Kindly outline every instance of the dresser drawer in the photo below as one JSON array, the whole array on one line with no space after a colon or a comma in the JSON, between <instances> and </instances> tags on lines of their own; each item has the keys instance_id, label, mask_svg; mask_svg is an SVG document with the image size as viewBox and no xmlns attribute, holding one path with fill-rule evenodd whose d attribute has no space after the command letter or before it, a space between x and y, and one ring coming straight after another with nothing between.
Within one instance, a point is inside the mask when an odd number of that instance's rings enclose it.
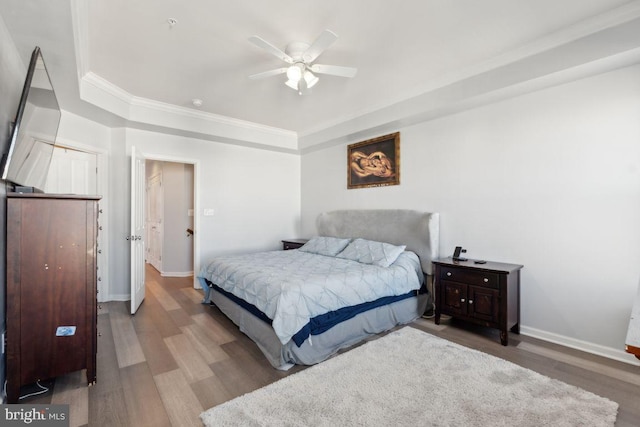
<instances>
[{"instance_id":1,"label":"dresser drawer","mask_svg":"<svg viewBox=\"0 0 640 427\"><path fill-rule=\"evenodd\" d=\"M448 267L441 267L440 275L440 279L444 280L453 281L466 284L477 285L498 289L499 287L499 275L495 273L476 271L472 271L460 268Z\"/></svg>"}]
</instances>

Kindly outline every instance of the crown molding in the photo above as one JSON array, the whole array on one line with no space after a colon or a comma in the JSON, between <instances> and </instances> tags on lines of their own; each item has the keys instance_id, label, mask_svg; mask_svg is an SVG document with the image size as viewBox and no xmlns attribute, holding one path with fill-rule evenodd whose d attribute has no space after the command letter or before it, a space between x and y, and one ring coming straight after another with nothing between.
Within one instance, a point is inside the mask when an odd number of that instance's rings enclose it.
<instances>
[{"instance_id":1,"label":"crown molding","mask_svg":"<svg viewBox=\"0 0 640 427\"><path fill-rule=\"evenodd\" d=\"M80 81L80 98L132 123L136 123L163 128L171 128L176 130L195 134L208 135L207 140L213 140L217 137L225 141L235 141L265 148L273 147L274 149L297 150L297 133L290 131L214 114L208 113L134 96L122 89L92 72L87 72Z\"/></svg>"},{"instance_id":2,"label":"crown molding","mask_svg":"<svg viewBox=\"0 0 640 427\"><path fill-rule=\"evenodd\" d=\"M599 36L605 40L609 31L640 24L640 0L636 0L602 14L592 17L543 37L523 46L456 72L432 78L421 87L413 88L411 92L399 93L393 98L299 133L256 123L160 102L135 96L90 71L90 60L88 18L88 6L86 0L71 0L78 78L81 99L125 120L132 127L199 136L207 140L234 143L268 149L304 153L332 145L356 140L364 135L373 135L478 106L564 82L570 77L603 72L637 61L636 46L628 46L626 52L602 52L598 58L590 58L586 54L577 62L551 67L545 58L558 61L558 52L567 52L574 55L580 55L566 48L573 46L580 47L583 40L597 41ZM523 71L523 64L537 70L530 73ZM508 73L514 69L520 74L516 79ZM478 83L485 86L478 89Z\"/></svg>"},{"instance_id":3,"label":"crown molding","mask_svg":"<svg viewBox=\"0 0 640 427\"><path fill-rule=\"evenodd\" d=\"M324 122L316 127L298 133L299 138L303 139L349 122L414 98L418 95L432 92L439 89L506 66L571 43L575 41L630 22L640 18L640 0L636 0L630 3L596 16L587 19L538 39L521 47L473 65L457 72L431 78L423 86L414 88L409 92L403 93L382 103L371 105L364 109L342 117L332 122Z\"/></svg>"},{"instance_id":4,"label":"crown molding","mask_svg":"<svg viewBox=\"0 0 640 427\"><path fill-rule=\"evenodd\" d=\"M622 24L619 28L605 30L602 34L590 35L534 56L525 57L519 61L461 80L440 88L359 116L314 133L300 136L298 143L300 152L304 154L337 145L354 142L409 126L479 107L547 88L611 71L640 63L640 19ZM610 43L612 35L617 37L618 43Z\"/></svg>"},{"instance_id":5,"label":"crown molding","mask_svg":"<svg viewBox=\"0 0 640 427\"><path fill-rule=\"evenodd\" d=\"M89 66L90 54L89 50L88 7L88 2L84 0L71 0L71 10L73 30L74 43L77 67L78 81L80 81L84 75L89 72Z\"/></svg>"}]
</instances>

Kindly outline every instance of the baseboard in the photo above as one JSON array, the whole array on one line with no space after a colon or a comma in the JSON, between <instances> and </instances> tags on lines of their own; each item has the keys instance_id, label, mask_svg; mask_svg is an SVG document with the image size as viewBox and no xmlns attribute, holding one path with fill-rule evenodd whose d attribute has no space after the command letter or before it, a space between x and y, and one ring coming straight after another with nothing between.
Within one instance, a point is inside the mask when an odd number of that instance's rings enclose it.
<instances>
[{"instance_id":1,"label":"baseboard","mask_svg":"<svg viewBox=\"0 0 640 427\"><path fill-rule=\"evenodd\" d=\"M640 361L632 355L622 350L604 346L584 341L538 329L529 327L521 326L520 331L521 334L549 342L604 357L633 365L640 366Z\"/></svg>"},{"instance_id":2,"label":"baseboard","mask_svg":"<svg viewBox=\"0 0 640 427\"><path fill-rule=\"evenodd\" d=\"M164 272L160 272L161 276L164 277L188 277L193 276L193 271L183 272L166 272L162 271Z\"/></svg>"},{"instance_id":3,"label":"baseboard","mask_svg":"<svg viewBox=\"0 0 640 427\"><path fill-rule=\"evenodd\" d=\"M107 300L102 302L117 301L129 301L131 298L131 294L113 294L109 295Z\"/></svg>"}]
</instances>

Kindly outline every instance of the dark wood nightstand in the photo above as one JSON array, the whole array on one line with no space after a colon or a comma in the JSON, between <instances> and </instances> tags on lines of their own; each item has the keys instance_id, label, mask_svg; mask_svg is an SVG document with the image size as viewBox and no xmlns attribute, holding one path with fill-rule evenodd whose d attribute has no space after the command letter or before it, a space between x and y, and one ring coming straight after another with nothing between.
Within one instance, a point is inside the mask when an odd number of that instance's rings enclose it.
<instances>
[{"instance_id":1,"label":"dark wood nightstand","mask_svg":"<svg viewBox=\"0 0 640 427\"><path fill-rule=\"evenodd\" d=\"M308 242L308 239L286 239L288 240L283 240L281 241L283 245L283 250L297 249L304 245L304 244Z\"/></svg>"},{"instance_id":2,"label":"dark wood nightstand","mask_svg":"<svg viewBox=\"0 0 640 427\"><path fill-rule=\"evenodd\" d=\"M439 324L441 315L443 314L500 330L501 345L508 345L508 330L519 334L520 318L520 269L524 266L520 265L492 262L487 262L483 264L475 264L474 260L460 261L455 261L451 258L434 260L435 270L434 274L435 282L435 323Z\"/></svg>"}]
</instances>

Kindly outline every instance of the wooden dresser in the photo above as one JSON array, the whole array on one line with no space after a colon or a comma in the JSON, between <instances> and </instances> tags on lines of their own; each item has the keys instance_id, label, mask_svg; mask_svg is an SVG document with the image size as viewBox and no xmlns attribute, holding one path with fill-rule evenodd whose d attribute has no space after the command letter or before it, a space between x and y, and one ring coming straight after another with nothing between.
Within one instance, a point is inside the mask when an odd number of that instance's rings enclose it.
<instances>
[{"instance_id":1,"label":"wooden dresser","mask_svg":"<svg viewBox=\"0 0 640 427\"><path fill-rule=\"evenodd\" d=\"M7 199L7 403L18 403L21 386L86 368L87 383L92 384L96 379L97 316L96 259L97 222L99 196L87 196L8 193Z\"/></svg>"}]
</instances>

